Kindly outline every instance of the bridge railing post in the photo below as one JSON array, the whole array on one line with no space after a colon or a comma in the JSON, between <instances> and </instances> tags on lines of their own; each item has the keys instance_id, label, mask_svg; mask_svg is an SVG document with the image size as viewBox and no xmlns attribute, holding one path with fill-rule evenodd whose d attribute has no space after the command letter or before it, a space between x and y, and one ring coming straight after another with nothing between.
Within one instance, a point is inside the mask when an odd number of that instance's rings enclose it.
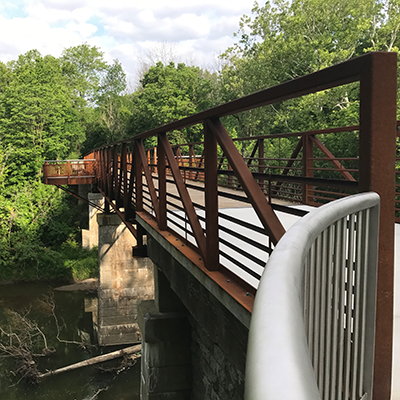
<instances>
[{"instance_id":1,"label":"bridge railing post","mask_svg":"<svg viewBox=\"0 0 400 400\"><path fill-rule=\"evenodd\" d=\"M206 227L206 256L205 265L208 270L219 270L219 238L218 215L218 180L217 169L218 165L217 161L217 141L207 123L204 126L204 141L205 175L205 205Z\"/></svg>"},{"instance_id":2,"label":"bridge railing post","mask_svg":"<svg viewBox=\"0 0 400 400\"><path fill-rule=\"evenodd\" d=\"M112 162L112 149L113 148L109 147L107 149L107 196L111 198L112 196L112 190L113 178L111 170Z\"/></svg>"},{"instance_id":3,"label":"bridge railing post","mask_svg":"<svg viewBox=\"0 0 400 400\"><path fill-rule=\"evenodd\" d=\"M124 206L127 202L126 198L127 196L127 144L123 143L121 147L120 167L119 180L119 190L117 202ZM123 187L123 192L124 194L122 200L121 197L121 193Z\"/></svg>"},{"instance_id":4,"label":"bridge railing post","mask_svg":"<svg viewBox=\"0 0 400 400\"><path fill-rule=\"evenodd\" d=\"M379 231L379 247L377 293L376 328L373 394L373 400L383 399L390 400L391 389L392 348L393 326L393 300L394 266L395 180L396 119L397 65L397 55L393 53L371 53L360 77L360 122L359 145L359 192L370 191L376 191L381 196L381 209Z\"/></svg>"},{"instance_id":5,"label":"bridge railing post","mask_svg":"<svg viewBox=\"0 0 400 400\"><path fill-rule=\"evenodd\" d=\"M136 206L136 211L143 211L143 190L142 169L143 171L138 145L139 147L139 140L135 140L134 150L133 163L134 167L135 183Z\"/></svg>"},{"instance_id":6,"label":"bridge railing post","mask_svg":"<svg viewBox=\"0 0 400 400\"><path fill-rule=\"evenodd\" d=\"M194 167L195 165L195 155L194 146L191 144L189 147L189 165L190 167ZM195 175L192 170L191 172L190 170L189 175L189 179L194 179Z\"/></svg>"},{"instance_id":7,"label":"bridge railing post","mask_svg":"<svg viewBox=\"0 0 400 400\"><path fill-rule=\"evenodd\" d=\"M112 198L110 199L115 199L118 204L119 183L118 168L118 149L117 145L113 145L113 159L112 184Z\"/></svg>"},{"instance_id":8,"label":"bridge railing post","mask_svg":"<svg viewBox=\"0 0 400 400\"><path fill-rule=\"evenodd\" d=\"M133 215L132 204L131 205L135 181L133 159L133 142L132 142L130 147L130 151L127 155L129 158L127 164L131 165L130 166L129 175L129 179L127 179L127 189L126 187L127 194L124 200L125 200L124 207L126 220L128 221L132 220ZM127 168L127 178L128 176L128 166Z\"/></svg>"},{"instance_id":9,"label":"bridge railing post","mask_svg":"<svg viewBox=\"0 0 400 400\"><path fill-rule=\"evenodd\" d=\"M313 177L313 143L310 136L305 133L302 138L303 142L302 149L303 147L303 177ZM303 185L303 203L309 205L313 205L313 198L312 193L314 188L305 182Z\"/></svg>"},{"instance_id":10,"label":"bridge railing post","mask_svg":"<svg viewBox=\"0 0 400 400\"><path fill-rule=\"evenodd\" d=\"M162 231L167 229L167 215L166 192L166 160L165 151L161 143L160 135L167 135L164 133L158 134L158 158L157 162L158 176L159 182L158 180L159 197L158 195L159 201L159 227Z\"/></svg>"},{"instance_id":11,"label":"bridge railing post","mask_svg":"<svg viewBox=\"0 0 400 400\"><path fill-rule=\"evenodd\" d=\"M260 138L259 140L258 138L258 172L262 174L264 173L264 139ZM262 178L259 179L259 184L263 191L264 191L264 179Z\"/></svg>"}]
</instances>

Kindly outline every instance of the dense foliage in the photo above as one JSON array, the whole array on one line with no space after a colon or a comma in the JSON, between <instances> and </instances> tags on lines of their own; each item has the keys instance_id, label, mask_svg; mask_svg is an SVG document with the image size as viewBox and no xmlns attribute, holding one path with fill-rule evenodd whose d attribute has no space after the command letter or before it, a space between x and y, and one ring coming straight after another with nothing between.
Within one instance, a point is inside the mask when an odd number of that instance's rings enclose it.
<instances>
[{"instance_id":1,"label":"dense foliage","mask_svg":"<svg viewBox=\"0 0 400 400\"><path fill-rule=\"evenodd\" d=\"M85 137L86 114L91 106L106 102L109 96L118 95L125 85L123 71L118 61L110 66L102 60L103 56L99 50L85 44L75 48L67 49L59 60L51 56L43 56L35 50L30 51L6 65L0 62L0 281L82 278L95 274L97 263L96 251L84 251L78 244L80 228L86 224L83 211L77 204L54 187L43 185L40 180L40 171L44 159L62 159L79 156Z\"/></svg>"},{"instance_id":2,"label":"dense foliage","mask_svg":"<svg viewBox=\"0 0 400 400\"><path fill-rule=\"evenodd\" d=\"M296 0L290 1L276 0L266 2L263 7L255 3L252 17L244 16L241 20L237 43L225 52L224 57L227 61L221 75L221 100L226 101L308 74L371 51L398 51L399 43L398 31L400 26L399 0L359 0ZM358 124L358 108L359 90L358 85L345 85L345 86L277 104L243 115L236 125L240 137L255 133L262 134L291 131L299 131L311 129Z\"/></svg>"},{"instance_id":3,"label":"dense foliage","mask_svg":"<svg viewBox=\"0 0 400 400\"><path fill-rule=\"evenodd\" d=\"M86 44L65 49L60 57L43 56L34 49L6 64L0 62L0 280L14 280L89 276L95 268L95 257L79 248L79 230L85 223L78 207L57 190L40 183L40 169L44 159L75 158L101 145L129 137L211 107L372 51L399 51L400 0L271 0L262 5L255 3L251 16L243 16L236 36L238 41L222 55L224 65L221 71L211 73L198 67L172 62L156 62L142 73L140 83L133 93L126 93L126 76L118 60L107 64L100 49ZM359 86L352 84L224 118L224 124L232 137L241 137L358 124ZM346 157L357 155L357 134L325 137L332 151ZM202 133L201 125L170 134L171 143L182 143L200 140ZM289 139L279 141L279 147L272 141L266 148L267 156L290 156L292 145ZM252 151L243 147L242 153Z\"/></svg>"}]
</instances>

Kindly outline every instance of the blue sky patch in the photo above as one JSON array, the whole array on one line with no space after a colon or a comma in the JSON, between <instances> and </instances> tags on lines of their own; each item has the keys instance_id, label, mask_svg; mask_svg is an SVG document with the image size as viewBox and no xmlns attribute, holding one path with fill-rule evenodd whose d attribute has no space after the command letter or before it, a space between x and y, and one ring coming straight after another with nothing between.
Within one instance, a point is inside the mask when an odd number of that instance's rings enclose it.
<instances>
[{"instance_id":1,"label":"blue sky patch","mask_svg":"<svg viewBox=\"0 0 400 400\"><path fill-rule=\"evenodd\" d=\"M23 0L15 0L11 1L1 1L0 4L0 14L7 19L20 18L24 18L28 16L28 15L25 9L25 5Z\"/></svg>"},{"instance_id":2,"label":"blue sky patch","mask_svg":"<svg viewBox=\"0 0 400 400\"><path fill-rule=\"evenodd\" d=\"M94 25L98 28L94 35L95 36L104 36L106 35L106 31L104 28L103 23L99 17L97 16L91 16L86 22L86 23Z\"/></svg>"}]
</instances>

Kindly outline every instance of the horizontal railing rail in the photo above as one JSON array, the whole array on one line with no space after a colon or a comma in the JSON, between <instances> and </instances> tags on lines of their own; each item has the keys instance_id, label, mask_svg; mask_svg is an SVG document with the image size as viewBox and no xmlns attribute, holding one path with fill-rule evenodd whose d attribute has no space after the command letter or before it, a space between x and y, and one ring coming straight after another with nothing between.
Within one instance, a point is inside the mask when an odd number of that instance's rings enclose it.
<instances>
[{"instance_id":1,"label":"horizontal railing rail","mask_svg":"<svg viewBox=\"0 0 400 400\"><path fill-rule=\"evenodd\" d=\"M310 400L357 400L371 397L373 372L376 294L379 211L379 196L374 193L363 193L332 202L310 212L289 229L275 248L267 264L258 289L253 311L249 335L246 369L245 400L283 399Z\"/></svg>"}]
</instances>

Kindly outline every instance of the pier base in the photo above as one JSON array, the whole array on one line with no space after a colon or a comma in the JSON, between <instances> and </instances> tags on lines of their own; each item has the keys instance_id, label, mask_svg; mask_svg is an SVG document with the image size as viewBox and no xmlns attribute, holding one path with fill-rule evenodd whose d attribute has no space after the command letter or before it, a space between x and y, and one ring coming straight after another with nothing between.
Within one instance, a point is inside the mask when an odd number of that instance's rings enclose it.
<instances>
[{"instance_id":1,"label":"pier base","mask_svg":"<svg viewBox=\"0 0 400 400\"><path fill-rule=\"evenodd\" d=\"M97 328L98 341L101 346L136 343L141 340L141 334L137 322L137 303L141 300L154 299L154 291L153 264L148 257L132 257L132 247L136 245L136 240L116 214L98 214L99 261L98 315Z\"/></svg>"},{"instance_id":2,"label":"pier base","mask_svg":"<svg viewBox=\"0 0 400 400\"><path fill-rule=\"evenodd\" d=\"M191 327L188 320L188 313L169 286L165 285L167 281L160 271L156 270L155 274L156 292L156 300L140 302L138 312L138 320L142 333L141 400L171 399L182 400L190 399L190 394L192 387L191 342ZM160 294L162 298L166 296L167 301L162 303L161 311L159 305Z\"/></svg>"}]
</instances>

